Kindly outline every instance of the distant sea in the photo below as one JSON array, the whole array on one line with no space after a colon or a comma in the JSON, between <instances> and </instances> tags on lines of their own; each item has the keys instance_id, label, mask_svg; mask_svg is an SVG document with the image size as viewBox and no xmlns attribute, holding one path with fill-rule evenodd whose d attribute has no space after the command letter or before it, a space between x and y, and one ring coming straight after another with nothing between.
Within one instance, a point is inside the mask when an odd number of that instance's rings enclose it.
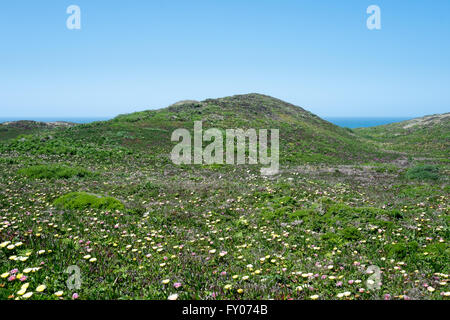
<instances>
[{"instance_id":1,"label":"distant sea","mask_svg":"<svg viewBox=\"0 0 450 320\"><path fill-rule=\"evenodd\" d=\"M342 127L353 128L365 127L369 127L388 124L403 121L412 119L412 117L324 117L322 118L334 124Z\"/></svg>"},{"instance_id":2,"label":"distant sea","mask_svg":"<svg viewBox=\"0 0 450 320\"><path fill-rule=\"evenodd\" d=\"M42 122L48 122L63 121L77 123L82 124L89 123L97 121L103 121L112 119L114 117L79 117L75 118L69 117L0 117L0 123L11 121L28 120L32 120Z\"/></svg>"},{"instance_id":3,"label":"distant sea","mask_svg":"<svg viewBox=\"0 0 450 320\"><path fill-rule=\"evenodd\" d=\"M407 117L322 117L326 120L336 125L343 127L353 128L364 127L368 127L387 124L412 119ZM112 119L112 117L79 117L77 118L65 117L0 117L0 123L10 121L27 120L31 120L45 122L64 121L83 124L98 121L103 121Z\"/></svg>"}]
</instances>

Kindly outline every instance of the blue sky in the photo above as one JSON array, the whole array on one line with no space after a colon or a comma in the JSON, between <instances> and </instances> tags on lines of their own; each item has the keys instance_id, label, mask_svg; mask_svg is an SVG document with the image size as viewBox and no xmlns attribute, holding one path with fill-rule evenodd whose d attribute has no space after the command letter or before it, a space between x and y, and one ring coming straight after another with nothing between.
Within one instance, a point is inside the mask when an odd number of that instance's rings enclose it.
<instances>
[{"instance_id":1,"label":"blue sky","mask_svg":"<svg viewBox=\"0 0 450 320\"><path fill-rule=\"evenodd\" d=\"M253 92L268 94L303 107L321 116L416 116L450 111L450 0L419 1L311 0L306 1L260 0L154 1L52 0L30 1L16 0L1 3L0 11L0 117L84 117L109 116L136 111L164 107L179 100L211 98ZM66 25L66 8L73 3L81 8L81 30L67 30ZM373 3L381 8L381 30L368 30L366 26L366 8Z\"/></svg>"}]
</instances>

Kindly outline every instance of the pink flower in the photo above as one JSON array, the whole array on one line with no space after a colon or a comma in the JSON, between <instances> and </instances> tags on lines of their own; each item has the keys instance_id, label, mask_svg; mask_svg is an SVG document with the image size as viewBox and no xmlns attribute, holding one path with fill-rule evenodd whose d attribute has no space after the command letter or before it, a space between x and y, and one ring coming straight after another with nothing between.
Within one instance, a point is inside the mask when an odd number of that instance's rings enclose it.
<instances>
[{"instance_id":1,"label":"pink flower","mask_svg":"<svg viewBox=\"0 0 450 320\"><path fill-rule=\"evenodd\" d=\"M17 278L15 277L17 276L13 275L9 277L8 280L9 281L13 281Z\"/></svg>"},{"instance_id":2,"label":"pink flower","mask_svg":"<svg viewBox=\"0 0 450 320\"><path fill-rule=\"evenodd\" d=\"M226 271L222 271L221 274L223 276L225 276L227 274Z\"/></svg>"},{"instance_id":3,"label":"pink flower","mask_svg":"<svg viewBox=\"0 0 450 320\"><path fill-rule=\"evenodd\" d=\"M343 284L344 283L340 281L336 283L337 288L338 287L341 287Z\"/></svg>"},{"instance_id":4,"label":"pink flower","mask_svg":"<svg viewBox=\"0 0 450 320\"><path fill-rule=\"evenodd\" d=\"M350 280L349 279L348 284L353 284L354 282L354 280Z\"/></svg>"},{"instance_id":5,"label":"pink flower","mask_svg":"<svg viewBox=\"0 0 450 320\"><path fill-rule=\"evenodd\" d=\"M26 280L27 278L27 276L22 276L19 280L22 282Z\"/></svg>"},{"instance_id":6,"label":"pink flower","mask_svg":"<svg viewBox=\"0 0 450 320\"><path fill-rule=\"evenodd\" d=\"M12 269L10 272L11 275L15 274L20 270L16 269Z\"/></svg>"},{"instance_id":7,"label":"pink flower","mask_svg":"<svg viewBox=\"0 0 450 320\"><path fill-rule=\"evenodd\" d=\"M77 293L73 293L72 298L73 300L74 298L74 300L79 298L79 295Z\"/></svg>"},{"instance_id":8,"label":"pink flower","mask_svg":"<svg viewBox=\"0 0 450 320\"><path fill-rule=\"evenodd\" d=\"M390 300L391 299L391 295L389 294L385 294L384 296L384 300Z\"/></svg>"},{"instance_id":9,"label":"pink flower","mask_svg":"<svg viewBox=\"0 0 450 320\"><path fill-rule=\"evenodd\" d=\"M174 283L174 287L177 288L181 287L183 285L181 283L177 282L178 283Z\"/></svg>"}]
</instances>

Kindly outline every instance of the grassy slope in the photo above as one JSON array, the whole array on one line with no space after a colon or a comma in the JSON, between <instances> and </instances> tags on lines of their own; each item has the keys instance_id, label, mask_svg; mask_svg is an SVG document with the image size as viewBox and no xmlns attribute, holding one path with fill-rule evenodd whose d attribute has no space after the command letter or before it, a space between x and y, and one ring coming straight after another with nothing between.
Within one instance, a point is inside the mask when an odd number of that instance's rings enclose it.
<instances>
[{"instance_id":1,"label":"grassy slope","mask_svg":"<svg viewBox=\"0 0 450 320\"><path fill-rule=\"evenodd\" d=\"M12 123L0 124L0 141L15 138L23 134L29 134L36 133L43 130L48 127L43 123L36 122L32 121L18 121Z\"/></svg>"},{"instance_id":2,"label":"grassy slope","mask_svg":"<svg viewBox=\"0 0 450 320\"><path fill-rule=\"evenodd\" d=\"M429 116L381 126L366 128L354 129L361 136L381 143L384 148L402 152L406 152L411 155L414 155L431 158L430 157L442 158L443 161L448 160L448 155L450 147L450 113L439 115Z\"/></svg>"},{"instance_id":3,"label":"grassy slope","mask_svg":"<svg viewBox=\"0 0 450 320\"><path fill-rule=\"evenodd\" d=\"M371 142L330 124L301 109L272 98L259 95L247 95L176 105L165 109L120 116L111 121L87 124L61 130L41 131L24 139L12 139L0 145L0 275L16 268L27 277L28 292L35 292L30 299L57 299L54 292L63 291L62 298L70 299L74 291L83 299L165 299L176 292L181 299L310 299L314 294L323 299L382 299L388 294L391 298L444 299L443 293L448 292L449 256L448 172L442 172L439 180L409 180L405 174L407 168L394 166L386 154L376 149L381 142ZM284 171L269 180L247 166L174 166L168 159L170 133L177 127L190 127L196 119L205 119L205 127L281 127ZM0 299L22 299L18 294L23 282L0 277ZM83 281L80 289L70 290L66 287L67 274L63 272L70 265L80 266ZM85 209L93 197L114 197L125 205L125 209L105 209L106 204ZM370 264L382 268L381 289L369 289L366 282L371 276L365 272ZM365 166L360 162L378 160L378 166ZM34 290L41 284L48 286L41 294ZM66 205L66 194L77 195ZM26 273L27 267L41 269Z\"/></svg>"},{"instance_id":4,"label":"grassy slope","mask_svg":"<svg viewBox=\"0 0 450 320\"><path fill-rule=\"evenodd\" d=\"M229 128L278 128L280 132L280 150L282 163L327 162L353 162L387 156L379 152L350 131L334 125L301 108L274 98L257 94L248 94L216 99L209 99L202 102L196 102L180 103L165 109L120 116L116 118L117 125L126 128L126 122L132 122L135 129L142 128L141 132L136 132L134 136L138 139L141 133L143 145L150 140L145 138L144 130L150 130L156 128L165 130L156 132L158 141L169 141L171 132L176 128L191 128L194 120L203 120L203 128L215 127L224 129ZM136 146L136 140L133 144Z\"/></svg>"},{"instance_id":5,"label":"grassy slope","mask_svg":"<svg viewBox=\"0 0 450 320\"><path fill-rule=\"evenodd\" d=\"M213 127L225 129L230 128L278 128L280 132L280 157L281 165L325 162L330 163L352 163L373 161L394 158L393 154L381 151L352 132L334 125L301 108L274 98L257 94L250 94L216 99L209 99L202 102L193 102L181 103L164 109L140 112L119 116L110 121L77 126L57 132L52 139L36 144L36 138L29 143L16 141L11 145L11 149L20 150L31 150L38 146L37 153L61 152L71 154L82 152L83 148L99 148L103 150L115 150L119 148L141 152L146 157L168 163L170 151L175 144L170 141L171 133L178 128L192 128L194 120L202 120L204 129ZM73 146L77 146L78 150L74 150Z\"/></svg>"},{"instance_id":6,"label":"grassy slope","mask_svg":"<svg viewBox=\"0 0 450 320\"><path fill-rule=\"evenodd\" d=\"M11 139L16 138L22 135L32 135L32 134L49 132L49 133L59 128L65 128L70 127L75 125L74 123L64 122L41 122L25 120L18 121L1 123L0 124L0 141L10 140Z\"/></svg>"}]
</instances>

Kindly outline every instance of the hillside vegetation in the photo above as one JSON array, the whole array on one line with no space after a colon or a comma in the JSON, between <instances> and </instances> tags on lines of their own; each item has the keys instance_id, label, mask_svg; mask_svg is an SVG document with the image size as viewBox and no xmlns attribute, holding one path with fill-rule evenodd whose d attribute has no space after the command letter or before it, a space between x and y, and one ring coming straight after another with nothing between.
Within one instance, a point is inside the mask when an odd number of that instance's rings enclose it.
<instances>
[{"instance_id":1,"label":"hillside vegetation","mask_svg":"<svg viewBox=\"0 0 450 320\"><path fill-rule=\"evenodd\" d=\"M93 148L108 156L108 152L122 152L164 163L170 162L169 154L174 145L170 140L173 130L180 128L192 129L195 121L203 121L203 129L216 128L222 129L235 128L249 129L275 128L280 130L280 158L282 164L326 163L355 163L393 159L396 155L384 152L351 131L332 124L301 108L274 98L257 94L248 94L216 99L209 99L201 102L191 101L180 102L167 108L121 115L110 121L79 125L55 132L50 138L38 134L30 137L16 140L9 144L9 150L20 150L38 154L58 154L77 155L81 153L94 153Z\"/></svg>"},{"instance_id":2,"label":"hillside vegetation","mask_svg":"<svg viewBox=\"0 0 450 320\"><path fill-rule=\"evenodd\" d=\"M47 130L52 130L56 128L64 128L69 127L75 125L75 124L67 122L41 122L25 120L20 120L22 121L17 121L0 123L0 141L5 140L11 139L23 134L27 134L40 133Z\"/></svg>"},{"instance_id":3,"label":"hillside vegetation","mask_svg":"<svg viewBox=\"0 0 450 320\"><path fill-rule=\"evenodd\" d=\"M366 128L359 128L355 130L361 136L380 142L386 148L419 156L428 157L437 157L444 161L448 161L448 156L450 148L450 112L446 114L427 116L410 120L381 126Z\"/></svg>"},{"instance_id":4,"label":"hillside vegetation","mask_svg":"<svg viewBox=\"0 0 450 320\"><path fill-rule=\"evenodd\" d=\"M55 128L42 127L32 131L20 126L13 134L5 133L0 142L0 299L72 299L75 293L81 299L166 299L170 296L180 299L449 299L448 281L450 256L449 237L449 218L448 117L425 127L402 123L373 128L350 130L338 127L297 106L264 95L250 94L202 101L183 101L163 109L121 115L109 121ZM203 128L278 128L280 132L280 172L273 176L261 176L258 165L174 165L168 156L175 143L170 142L171 133L178 128L192 129L194 120L203 120ZM79 266L82 279L81 286L76 288L67 285L69 266Z\"/></svg>"}]
</instances>

